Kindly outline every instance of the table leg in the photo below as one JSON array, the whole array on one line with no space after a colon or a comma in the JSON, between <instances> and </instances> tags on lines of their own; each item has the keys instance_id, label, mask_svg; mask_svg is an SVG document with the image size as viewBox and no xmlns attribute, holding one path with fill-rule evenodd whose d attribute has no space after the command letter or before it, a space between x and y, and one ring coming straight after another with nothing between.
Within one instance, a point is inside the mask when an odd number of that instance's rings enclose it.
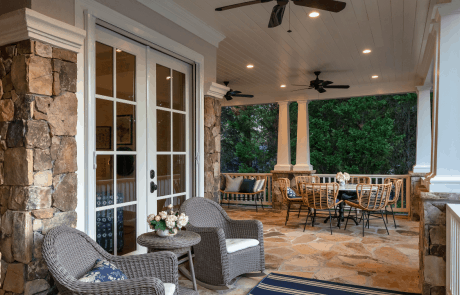
<instances>
[{"instance_id":1,"label":"table leg","mask_svg":"<svg viewBox=\"0 0 460 295\"><path fill-rule=\"evenodd\" d=\"M190 270L192 278L193 286L194 290L197 291L197 286L195 276L194 268L193 264L193 260L191 252L191 246L188 251L188 256L189 260Z\"/></svg>"},{"instance_id":2,"label":"table leg","mask_svg":"<svg viewBox=\"0 0 460 295\"><path fill-rule=\"evenodd\" d=\"M340 229L341 223L344 219L344 204L345 206L344 202L341 202L339 205L339 211L338 226Z\"/></svg>"}]
</instances>

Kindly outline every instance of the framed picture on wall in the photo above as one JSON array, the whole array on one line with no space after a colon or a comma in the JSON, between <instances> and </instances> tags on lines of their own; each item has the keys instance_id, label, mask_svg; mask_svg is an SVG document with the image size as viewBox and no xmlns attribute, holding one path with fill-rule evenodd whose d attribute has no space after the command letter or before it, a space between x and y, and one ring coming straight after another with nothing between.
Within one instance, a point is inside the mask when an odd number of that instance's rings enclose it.
<instances>
[{"instance_id":1,"label":"framed picture on wall","mask_svg":"<svg viewBox=\"0 0 460 295\"><path fill-rule=\"evenodd\" d=\"M117 145L132 145L133 143L133 115L121 115L117 116Z\"/></svg>"},{"instance_id":2,"label":"framed picture on wall","mask_svg":"<svg viewBox=\"0 0 460 295\"><path fill-rule=\"evenodd\" d=\"M112 148L112 127L110 126L97 126L96 129L96 149L99 150L111 150Z\"/></svg>"}]
</instances>

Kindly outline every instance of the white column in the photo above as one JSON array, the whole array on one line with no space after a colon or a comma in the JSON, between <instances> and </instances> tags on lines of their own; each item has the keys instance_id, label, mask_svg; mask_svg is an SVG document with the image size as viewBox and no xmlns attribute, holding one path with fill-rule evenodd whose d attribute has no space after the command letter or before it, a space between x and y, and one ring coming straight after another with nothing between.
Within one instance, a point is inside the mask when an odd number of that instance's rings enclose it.
<instances>
[{"instance_id":1,"label":"white column","mask_svg":"<svg viewBox=\"0 0 460 295\"><path fill-rule=\"evenodd\" d=\"M460 3L456 1L439 7L440 22L438 43L439 61L437 70L436 68L438 83L437 82L438 89L434 89L438 92L436 121L434 124L435 132L434 139L434 160L432 170L432 178L430 178L430 191L435 192L449 192L460 193L460 134L459 130L460 122L460 55L458 54L460 50Z\"/></svg>"},{"instance_id":2,"label":"white column","mask_svg":"<svg viewBox=\"0 0 460 295\"><path fill-rule=\"evenodd\" d=\"M290 102L282 101L283 102L278 102L279 106L279 116L278 139L277 163L274 168L274 170L279 171L291 171L292 169L291 159L290 140L290 125L289 106Z\"/></svg>"},{"instance_id":3,"label":"white column","mask_svg":"<svg viewBox=\"0 0 460 295\"><path fill-rule=\"evenodd\" d=\"M298 109L297 132L296 160L296 163L292 170L297 171L310 171L314 169L310 164L310 149L309 128L309 124L308 105L309 101L298 101Z\"/></svg>"},{"instance_id":4,"label":"white column","mask_svg":"<svg viewBox=\"0 0 460 295\"><path fill-rule=\"evenodd\" d=\"M429 86L418 86L417 89L418 100L417 101L417 128L416 132L417 136L416 149L416 165L414 165L413 170L414 173L429 173L431 168L431 143L432 145L431 136L432 132L431 127L431 104L430 100L431 92L431 85Z\"/></svg>"}]
</instances>

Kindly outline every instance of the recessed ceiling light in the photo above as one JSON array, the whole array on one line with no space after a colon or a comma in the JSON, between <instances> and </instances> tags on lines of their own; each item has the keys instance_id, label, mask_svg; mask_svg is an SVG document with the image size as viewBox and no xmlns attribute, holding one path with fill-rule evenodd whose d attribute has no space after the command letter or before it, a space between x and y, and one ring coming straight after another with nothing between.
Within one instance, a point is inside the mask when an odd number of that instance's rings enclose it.
<instances>
[{"instance_id":1,"label":"recessed ceiling light","mask_svg":"<svg viewBox=\"0 0 460 295\"><path fill-rule=\"evenodd\" d=\"M366 49L362 51L364 52L362 53L366 54L371 52L371 50L370 49Z\"/></svg>"},{"instance_id":2,"label":"recessed ceiling light","mask_svg":"<svg viewBox=\"0 0 460 295\"><path fill-rule=\"evenodd\" d=\"M378 78L378 75L373 75L372 78L374 79Z\"/></svg>"},{"instance_id":3,"label":"recessed ceiling light","mask_svg":"<svg viewBox=\"0 0 460 295\"><path fill-rule=\"evenodd\" d=\"M282 88L285 88L287 86L283 84L284 85L279 86Z\"/></svg>"},{"instance_id":4,"label":"recessed ceiling light","mask_svg":"<svg viewBox=\"0 0 460 295\"><path fill-rule=\"evenodd\" d=\"M321 15L317 12L312 12L308 15L313 18L320 16L318 15Z\"/></svg>"},{"instance_id":5,"label":"recessed ceiling light","mask_svg":"<svg viewBox=\"0 0 460 295\"><path fill-rule=\"evenodd\" d=\"M116 52L122 52L122 50L120 49L116 49Z\"/></svg>"},{"instance_id":6,"label":"recessed ceiling light","mask_svg":"<svg viewBox=\"0 0 460 295\"><path fill-rule=\"evenodd\" d=\"M254 68L254 65L250 64L246 66L248 67L246 68Z\"/></svg>"}]
</instances>

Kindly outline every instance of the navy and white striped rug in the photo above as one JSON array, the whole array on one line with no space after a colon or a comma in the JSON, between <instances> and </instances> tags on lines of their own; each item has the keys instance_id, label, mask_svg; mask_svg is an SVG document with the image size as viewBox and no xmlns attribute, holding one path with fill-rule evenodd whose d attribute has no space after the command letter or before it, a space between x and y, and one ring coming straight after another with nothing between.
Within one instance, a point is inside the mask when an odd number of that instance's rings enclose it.
<instances>
[{"instance_id":1,"label":"navy and white striped rug","mask_svg":"<svg viewBox=\"0 0 460 295\"><path fill-rule=\"evenodd\" d=\"M322 294L335 295L349 295L353 294L366 295L392 295L396 294L407 295L415 295L415 293L411 293L399 292L367 287L358 286L318 280L286 275L281 274L271 273L260 282L248 295L279 295L283 294L296 295L318 295Z\"/></svg>"}]
</instances>

